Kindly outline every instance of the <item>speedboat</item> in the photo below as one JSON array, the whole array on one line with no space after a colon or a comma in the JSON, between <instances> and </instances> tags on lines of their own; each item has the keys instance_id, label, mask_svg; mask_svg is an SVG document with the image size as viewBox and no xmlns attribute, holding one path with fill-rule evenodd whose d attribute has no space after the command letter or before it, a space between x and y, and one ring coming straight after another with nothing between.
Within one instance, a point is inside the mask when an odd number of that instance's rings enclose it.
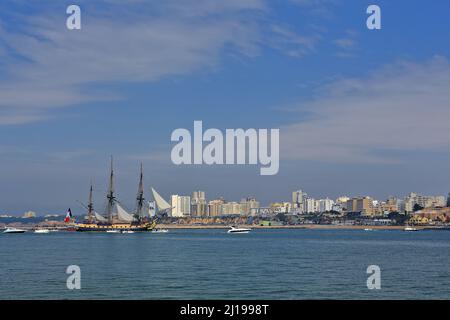
<instances>
[{"instance_id":1,"label":"speedboat","mask_svg":"<svg viewBox=\"0 0 450 320\"><path fill-rule=\"evenodd\" d=\"M128 234L136 233L134 231L130 230L121 230L121 233Z\"/></svg>"},{"instance_id":2,"label":"speedboat","mask_svg":"<svg viewBox=\"0 0 450 320\"><path fill-rule=\"evenodd\" d=\"M373 229L371 228L365 228L364 231L373 231Z\"/></svg>"},{"instance_id":3,"label":"speedboat","mask_svg":"<svg viewBox=\"0 0 450 320\"><path fill-rule=\"evenodd\" d=\"M12 227L7 227L9 228L5 228L7 229L2 232L4 233L24 233L25 231L26 230L19 229Z\"/></svg>"},{"instance_id":4,"label":"speedboat","mask_svg":"<svg viewBox=\"0 0 450 320\"><path fill-rule=\"evenodd\" d=\"M228 229L227 233L248 233L252 230L251 229L245 228L240 228L233 226L231 226L229 230Z\"/></svg>"},{"instance_id":5,"label":"speedboat","mask_svg":"<svg viewBox=\"0 0 450 320\"><path fill-rule=\"evenodd\" d=\"M119 230L107 230L106 233L121 233L121 231Z\"/></svg>"},{"instance_id":6,"label":"speedboat","mask_svg":"<svg viewBox=\"0 0 450 320\"><path fill-rule=\"evenodd\" d=\"M155 233L167 233L168 231L168 229L154 229L150 232Z\"/></svg>"},{"instance_id":7,"label":"speedboat","mask_svg":"<svg viewBox=\"0 0 450 320\"><path fill-rule=\"evenodd\" d=\"M50 233L50 230L48 229L37 229L33 232L39 234L46 234Z\"/></svg>"},{"instance_id":8,"label":"speedboat","mask_svg":"<svg viewBox=\"0 0 450 320\"><path fill-rule=\"evenodd\" d=\"M404 231L418 231L418 229L414 227L408 226L404 228Z\"/></svg>"}]
</instances>

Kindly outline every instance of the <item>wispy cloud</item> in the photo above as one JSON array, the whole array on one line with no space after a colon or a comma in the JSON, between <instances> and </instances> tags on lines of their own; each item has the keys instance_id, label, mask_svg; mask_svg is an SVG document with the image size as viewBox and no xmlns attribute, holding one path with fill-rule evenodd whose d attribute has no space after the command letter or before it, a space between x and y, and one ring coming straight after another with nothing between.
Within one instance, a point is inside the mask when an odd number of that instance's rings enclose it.
<instances>
[{"instance_id":1,"label":"wispy cloud","mask_svg":"<svg viewBox=\"0 0 450 320\"><path fill-rule=\"evenodd\" d=\"M269 31L276 36L271 37L267 40L271 47L275 48L288 55L294 57L302 57L314 51L318 42L319 42L322 36L320 32L314 32L307 35L302 35L295 32L286 27L276 24L278 25L272 25Z\"/></svg>"},{"instance_id":2,"label":"wispy cloud","mask_svg":"<svg viewBox=\"0 0 450 320\"><path fill-rule=\"evenodd\" d=\"M271 29L267 31L265 15L269 9L264 0L196 1L166 1L162 2L101 0L94 4L90 1L80 0L82 14L82 30L70 31L65 28L64 15L46 6L52 2L42 2L41 7L33 6L37 13L29 16L3 11L3 15L14 15L14 25L21 24L19 29L5 23L0 24L0 67L3 75L0 81L0 125L29 123L50 117L55 108L95 101L106 101L120 98L119 93L95 91L96 83L155 81L165 77L188 74L205 69L213 69L220 61L222 55L228 53L249 57L257 55L263 47L269 46L291 56L300 57L313 51L319 36L299 35L288 27L270 23ZM19 1L20 6L32 6L26 2Z\"/></svg>"},{"instance_id":3,"label":"wispy cloud","mask_svg":"<svg viewBox=\"0 0 450 320\"><path fill-rule=\"evenodd\" d=\"M346 49L349 48L353 47L355 45L355 41L353 39L347 38L338 38L340 39L336 39L334 42L338 47Z\"/></svg>"},{"instance_id":4,"label":"wispy cloud","mask_svg":"<svg viewBox=\"0 0 450 320\"><path fill-rule=\"evenodd\" d=\"M282 154L288 159L306 159L339 162L390 162L399 160L393 153L405 151L414 152L440 151L448 152L450 145L450 128L447 123L450 116L450 63L445 57L436 57L422 64L402 62L374 71L369 77L338 80L323 89L323 94L318 99L298 108L308 114L307 119L281 128L281 142Z\"/></svg>"},{"instance_id":5,"label":"wispy cloud","mask_svg":"<svg viewBox=\"0 0 450 320\"><path fill-rule=\"evenodd\" d=\"M222 51L233 50L245 55L254 52L258 35L255 26L241 17L241 13L262 10L261 2L253 0L231 1L225 4L205 5L189 1L180 4L170 1L159 8L164 14L150 17L140 11L139 0L129 4L135 10L126 9L120 17L111 18L102 9L89 11L80 31L70 31L66 29L62 19L50 14L41 13L35 17L18 17L23 24L18 32L0 25L0 36L2 40L0 60L9 62L2 65L3 75L0 85L0 124L14 124L36 121L48 116L49 109L91 101L114 99L118 96L99 94L92 90L91 84L108 81L154 81L166 76L186 74L204 68L212 67L217 63Z\"/></svg>"}]
</instances>

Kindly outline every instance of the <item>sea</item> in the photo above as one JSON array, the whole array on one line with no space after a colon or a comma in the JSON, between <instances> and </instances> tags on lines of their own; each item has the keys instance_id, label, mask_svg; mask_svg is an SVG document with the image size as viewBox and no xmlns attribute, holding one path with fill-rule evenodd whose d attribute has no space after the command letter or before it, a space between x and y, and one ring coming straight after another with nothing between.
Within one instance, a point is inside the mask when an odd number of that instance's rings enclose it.
<instances>
[{"instance_id":1,"label":"sea","mask_svg":"<svg viewBox=\"0 0 450 320\"><path fill-rule=\"evenodd\" d=\"M396 230L380 230L374 231L352 230L270 229L256 229L247 234L228 234L225 229L173 229L166 233L142 233L126 234L59 232L47 234L0 234L0 299L283 299L450 299L450 231L426 230L411 232ZM368 266L379 266L379 289L369 289L366 282L373 273L367 273ZM73 283L73 275L79 278L79 289L68 289L67 282ZM80 272L75 275L66 273L69 266L78 266Z\"/></svg>"}]
</instances>

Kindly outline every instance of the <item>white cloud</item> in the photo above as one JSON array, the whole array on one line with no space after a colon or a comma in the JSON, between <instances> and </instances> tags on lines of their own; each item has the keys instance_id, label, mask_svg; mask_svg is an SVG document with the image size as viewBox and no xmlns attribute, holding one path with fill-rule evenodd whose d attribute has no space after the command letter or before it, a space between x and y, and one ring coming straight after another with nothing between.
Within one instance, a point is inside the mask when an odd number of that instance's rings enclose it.
<instances>
[{"instance_id":1,"label":"white cloud","mask_svg":"<svg viewBox=\"0 0 450 320\"><path fill-rule=\"evenodd\" d=\"M288 159L304 159L339 162L390 162L399 160L393 153L405 151L449 151L450 143L450 128L448 124L450 117L450 63L446 58L436 57L422 64L402 62L374 72L366 78L339 80L323 89L323 95L298 109L309 114L307 118L280 129L282 154Z\"/></svg>"},{"instance_id":2,"label":"white cloud","mask_svg":"<svg viewBox=\"0 0 450 320\"><path fill-rule=\"evenodd\" d=\"M8 62L1 65L3 76L0 82L0 124L13 124L30 122L39 120L49 115L49 109L90 101L116 99L116 95L107 95L93 91L91 84L118 81L124 82L145 81L154 81L166 76L179 75L194 72L202 68L211 68L217 64L221 54L226 50L232 50L244 55L253 55L257 51L258 31L256 25L241 17L240 13L256 12L265 9L259 0L212 2L208 4L188 1L181 4L169 1L159 8L161 12L160 16L150 16L145 12L140 12L139 0L132 2L118 18L116 10L114 18L109 11L90 10L83 16L82 30L76 31L67 30L61 18L52 14L18 18L24 24L15 32L0 25L0 38L2 42L0 53L0 60Z\"/></svg>"},{"instance_id":3,"label":"white cloud","mask_svg":"<svg viewBox=\"0 0 450 320\"><path fill-rule=\"evenodd\" d=\"M347 38L338 38L340 39L336 39L334 42L338 47L346 49L349 48L353 47L355 45L355 41L353 39Z\"/></svg>"},{"instance_id":4,"label":"white cloud","mask_svg":"<svg viewBox=\"0 0 450 320\"><path fill-rule=\"evenodd\" d=\"M55 6L43 6L53 2L43 2L41 7L33 7L38 13L34 16L26 16L6 11L8 7L4 3L3 14L14 16L15 25L9 26L0 24L0 60L4 62L0 66L3 76L0 80L0 125L27 123L49 118L55 108L95 101L120 99L119 93L94 91L95 85L116 82L129 82L156 81L168 76L184 75L206 69L214 69L225 52L250 57L258 55L262 47L269 46L291 56L300 57L313 51L320 36L316 35L310 36L300 35L286 26L281 27L269 21L267 16L268 8L264 0L231 0L227 1L189 0L181 2L172 0L151 2L140 0L103 0L96 2L81 0L77 3L82 7L82 30L70 31L65 28L65 15L55 11ZM24 1L18 1L24 7L34 5Z\"/></svg>"},{"instance_id":5,"label":"white cloud","mask_svg":"<svg viewBox=\"0 0 450 320\"><path fill-rule=\"evenodd\" d=\"M268 43L269 41L270 46L290 56L295 57L300 57L315 51L316 45L321 39L321 35L318 31L310 35L302 35L295 32L291 30L284 26L278 25L272 25L269 31L276 36L267 39Z\"/></svg>"}]
</instances>

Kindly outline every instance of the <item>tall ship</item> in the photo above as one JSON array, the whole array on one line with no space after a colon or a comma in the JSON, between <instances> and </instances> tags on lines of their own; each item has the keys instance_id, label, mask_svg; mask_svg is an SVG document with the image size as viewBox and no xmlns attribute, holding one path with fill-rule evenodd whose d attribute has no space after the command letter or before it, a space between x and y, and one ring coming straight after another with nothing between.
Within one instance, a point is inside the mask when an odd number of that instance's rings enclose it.
<instances>
[{"instance_id":1,"label":"tall ship","mask_svg":"<svg viewBox=\"0 0 450 320\"><path fill-rule=\"evenodd\" d=\"M156 219L150 216L149 204L145 200L144 195L143 174L142 163L140 169L140 178L139 182L135 209L133 214L128 213L122 206L115 195L114 184L114 178L113 161L111 157L111 167L109 183L106 199L106 210L104 215L98 213L94 210L93 201L93 187L91 183L87 208L87 217L83 223L74 224L76 231L84 232L139 232L150 231L156 227Z\"/></svg>"}]
</instances>

